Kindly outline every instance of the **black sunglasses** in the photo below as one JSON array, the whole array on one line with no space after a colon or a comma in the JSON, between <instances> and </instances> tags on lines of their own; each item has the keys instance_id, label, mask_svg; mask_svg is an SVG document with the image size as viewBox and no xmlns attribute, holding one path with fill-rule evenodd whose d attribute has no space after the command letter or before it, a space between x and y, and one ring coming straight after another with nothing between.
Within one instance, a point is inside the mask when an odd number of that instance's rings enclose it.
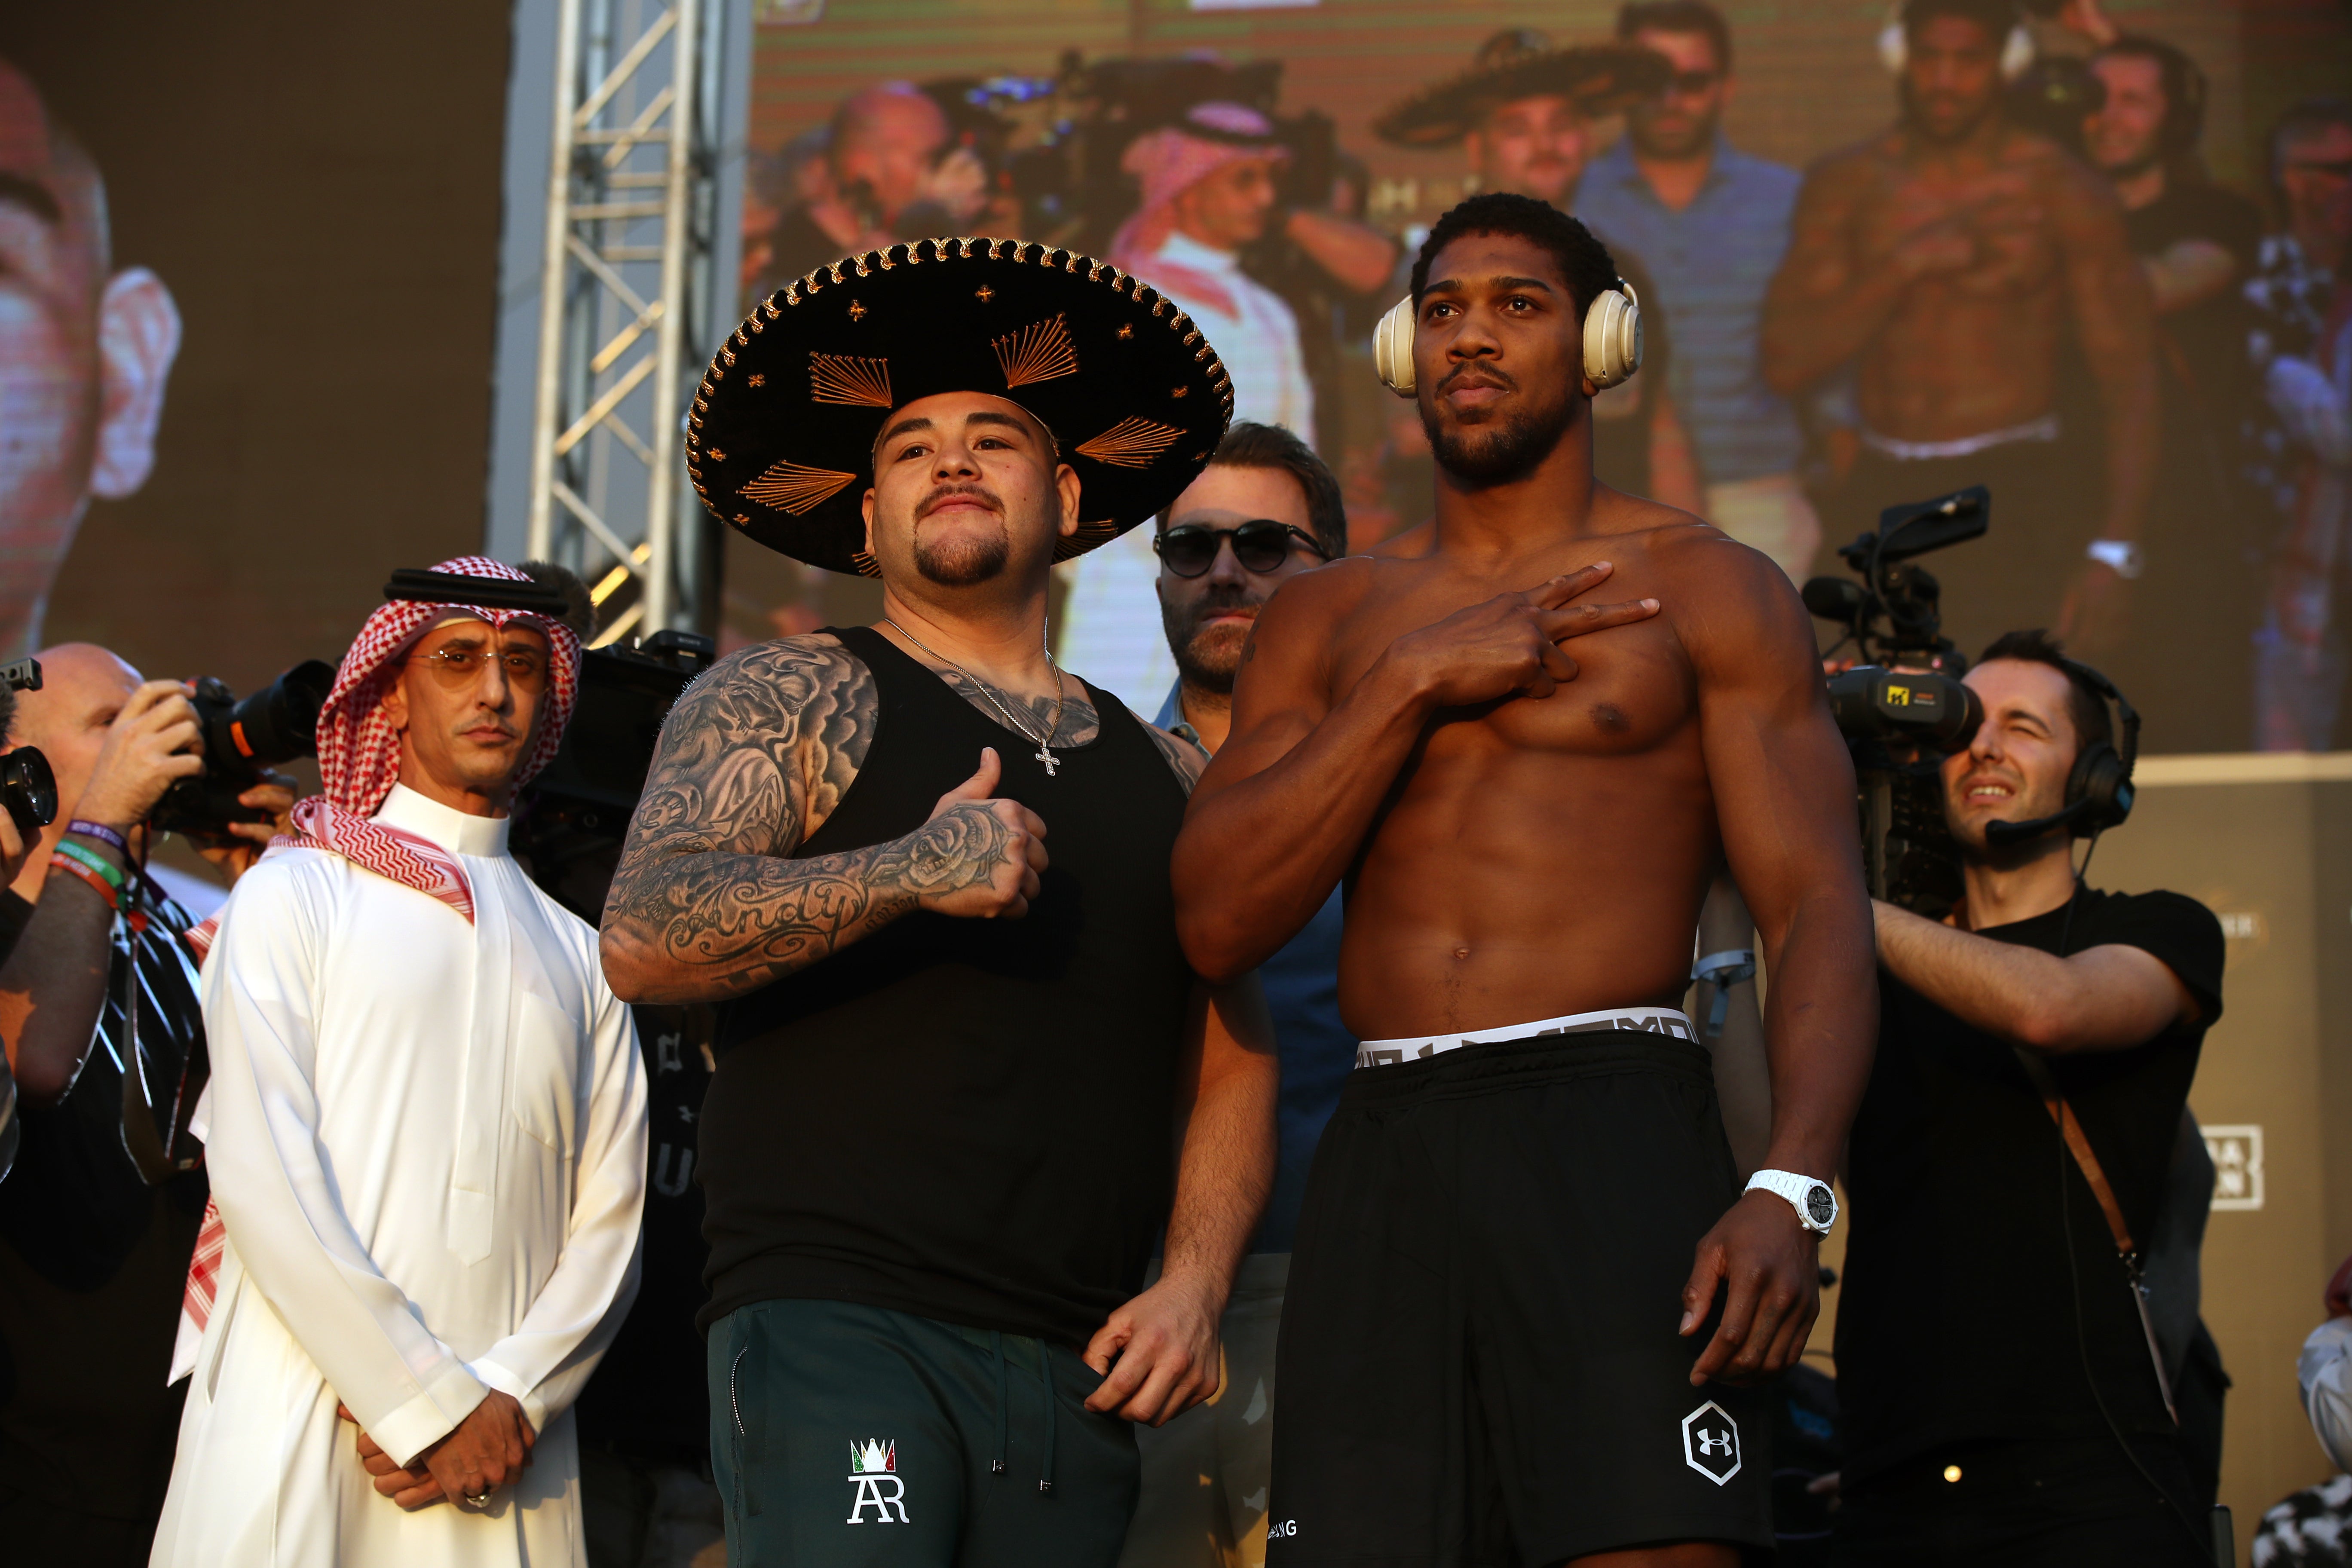
<instances>
[{"instance_id":1,"label":"black sunglasses","mask_svg":"<svg viewBox=\"0 0 2352 1568\"><path fill-rule=\"evenodd\" d=\"M1151 545L1168 570L1182 578L1195 578L1207 573L1213 565L1225 540L1231 539L1236 562L1246 571L1262 574L1276 571L1287 561L1294 538L1326 561L1329 558L1320 544L1304 530L1269 519L1256 519L1232 529L1213 529L1202 524L1183 524L1170 529L1154 539Z\"/></svg>"}]
</instances>

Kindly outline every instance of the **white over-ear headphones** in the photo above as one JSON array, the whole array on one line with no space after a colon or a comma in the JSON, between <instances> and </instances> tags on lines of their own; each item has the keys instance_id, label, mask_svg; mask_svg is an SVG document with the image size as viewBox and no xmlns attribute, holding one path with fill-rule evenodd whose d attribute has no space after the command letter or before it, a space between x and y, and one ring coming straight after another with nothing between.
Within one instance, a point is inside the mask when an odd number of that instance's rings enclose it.
<instances>
[{"instance_id":1,"label":"white over-ear headphones","mask_svg":"<svg viewBox=\"0 0 2352 1568\"><path fill-rule=\"evenodd\" d=\"M1639 299L1632 284L1622 281L1595 297L1584 316L1582 357L1584 375L1603 390L1629 380L1640 367L1643 348ZM1391 391L1402 397L1414 396L1417 384L1412 354L1416 323L1415 301L1408 295L1381 318L1374 331L1372 342L1375 374Z\"/></svg>"},{"instance_id":2,"label":"white over-ear headphones","mask_svg":"<svg viewBox=\"0 0 2352 1568\"><path fill-rule=\"evenodd\" d=\"M1896 0L1878 37L1877 48L1881 62L1891 74L1901 75L1907 66L1907 33L1905 22L1905 0ZM2014 82L2033 64L2038 52L2032 34L2021 19L2014 24L2005 38L2000 62L2000 71L2004 81Z\"/></svg>"}]
</instances>

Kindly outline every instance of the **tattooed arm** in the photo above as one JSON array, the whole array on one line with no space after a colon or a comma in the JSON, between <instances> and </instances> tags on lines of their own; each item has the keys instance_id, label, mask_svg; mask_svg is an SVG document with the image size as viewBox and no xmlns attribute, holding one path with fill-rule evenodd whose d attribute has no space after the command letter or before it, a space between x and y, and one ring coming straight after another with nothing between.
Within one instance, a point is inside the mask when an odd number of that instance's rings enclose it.
<instances>
[{"instance_id":1,"label":"tattooed arm","mask_svg":"<svg viewBox=\"0 0 2352 1568\"><path fill-rule=\"evenodd\" d=\"M1209 761L1208 754L1200 745L1148 722L1144 726L1146 733L1176 775L1188 798Z\"/></svg>"},{"instance_id":2,"label":"tattooed arm","mask_svg":"<svg viewBox=\"0 0 2352 1568\"><path fill-rule=\"evenodd\" d=\"M814 963L917 908L976 919L1024 914L1045 863L1043 822L1017 803L991 797L1001 770L994 752L982 750L973 776L942 797L924 826L899 839L822 858L783 859L827 816L855 776L875 733L877 696L869 672L831 637L802 637L763 645L724 659L687 689L667 721L605 905L600 947L609 984L623 1000L661 1003L712 1002L740 994Z\"/></svg>"}]
</instances>

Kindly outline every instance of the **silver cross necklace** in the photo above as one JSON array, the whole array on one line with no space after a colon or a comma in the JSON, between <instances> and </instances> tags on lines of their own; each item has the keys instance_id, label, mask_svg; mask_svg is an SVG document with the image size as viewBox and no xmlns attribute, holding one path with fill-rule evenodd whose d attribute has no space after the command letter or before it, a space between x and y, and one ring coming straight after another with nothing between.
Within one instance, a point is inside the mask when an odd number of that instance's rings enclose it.
<instances>
[{"instance_id":1,"label":"silver cross necklace","mask_svg":"<svg viewBox=\"0 0 2352 1568\"><path fill-rule=\"evenodd\" d=\"M1032 732L1026 724L997 699L992 689L954 660L936 652L887 614L884 620L908 641L936 660L957 669L987 700L1004 720L1009 728L1037 743L1035 757L1043 765L1049 778L1055 777L1060 762L1049 749L1062 719L1066 696L1061 674L1048 647L1045 648L1045 656L1056 685L1056 700L1052 718L1042 737Z\"/></svg>"}]
</instances>

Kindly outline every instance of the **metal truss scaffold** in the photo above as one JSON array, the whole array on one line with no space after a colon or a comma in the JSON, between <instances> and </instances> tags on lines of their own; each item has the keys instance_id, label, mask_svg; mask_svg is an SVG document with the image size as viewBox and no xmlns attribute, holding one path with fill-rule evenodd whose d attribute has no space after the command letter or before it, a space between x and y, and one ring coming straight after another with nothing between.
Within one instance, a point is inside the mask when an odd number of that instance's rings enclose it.
<instances>
[{"instance_id":1,"label":"metal truss scaffold","mask_svg":"<svg viewBox=\"0 0 2352 1568\"><path fill-rule=\"evenodd\" d=\"M712 615L710 532L684 482L679 425L693 380L709 350L700 329L718 287L713 249L720 0L561 0L531 468L529 552L580 572L606 616L599 644L669 628L695 630Z\"/></svg>"}]
</instances>

